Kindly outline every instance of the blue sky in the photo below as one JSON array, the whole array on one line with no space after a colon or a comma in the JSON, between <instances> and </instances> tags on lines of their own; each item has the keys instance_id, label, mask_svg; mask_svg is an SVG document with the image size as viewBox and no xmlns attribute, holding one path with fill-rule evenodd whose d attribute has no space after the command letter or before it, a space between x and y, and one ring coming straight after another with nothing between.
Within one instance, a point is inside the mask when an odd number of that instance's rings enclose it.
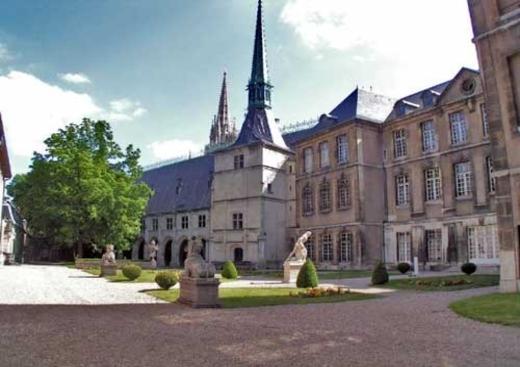
<instances>
[{"instance_id":1,"label":"blue sky","mask_svg":"<svg viewBox=\"0 0 520 367\"><path fill-rule=\"evenodd\" d=\"M118 141L124 145L132 143L142 149L142 163L147 164L185 154L190 150L197 150L207 142L212 117L216 112L222 72L228 72L231 113L241 125L246 104L245 88L250 71L253 43L256 0L37 0L1 0L0 5L0 107L5 126L14 172L26 171L33 150L42 150L42 141L57 129L84 116L107 119L112 123ZM463 66L477 67L466 0L263 0L270 74L274 86L273 105L276 116L285 124L310 119L329 111L357 85L397 98L449 79Z\"/></svg>"}]
</instances>

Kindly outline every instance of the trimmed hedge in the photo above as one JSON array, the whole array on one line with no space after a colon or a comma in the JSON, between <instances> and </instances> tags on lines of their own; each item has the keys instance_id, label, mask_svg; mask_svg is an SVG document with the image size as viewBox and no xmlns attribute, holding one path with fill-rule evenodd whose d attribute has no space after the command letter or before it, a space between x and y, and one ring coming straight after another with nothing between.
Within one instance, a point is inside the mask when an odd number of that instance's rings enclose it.
<instances>
[{"instance_id":1,"label":"trimmed hedge","mask_svg":"<svg viewBox=\"0 0 520 367\"><path fill-rule=\"evenodd\" d=\"M155 281L162 289L167 290L176 285L179 279L177 273L173 271L162 271L157 273L155 277Z\"/></svg>"},{"instance_id":2,"label":"trimmed hedge","mask_svg":"<svg viewBox=\"0 0 520 367\"><path fill-rule=\"evenodd\" d=\"M235 265L232 261L226 261L223 266L223 268L221 274L223 278L230 279L237 279L238 277L238 272Z\"/></svg>"},{"instance_id":3,"label":"trimmed hedge","mask_svg":"<svg viewBox=\"0 0 520 367\"><path fill-rule=\"evenodd\" d=\"M411 269L411 265L408 263L404 262L397 264L397 268L400 273L404 274L408 273Z\"/></svg>"},{"instance_id":4,"label":"trimmed hedge","mask_svg":"<svg viewBox=\"0 0 520 367\"><path fill-rule=\"evenodd\" d=\"M311 260L308 258L301 268L298 274L296 284L297 288L314 288L318 286L318 277L315 266Z\"/></svg>"},{"instance_id":5,"label":"trimmed hedge","mask_svg":"<svg viewBox=\"0 0 520 367\"><path fill-rule=\"evenodd\" d=\"M461 267L461 271L466 274L469 275L474 274L477 269L477 268L476 264L469 262L468 263L464 263Z\"/></svg>"},{"instance_id":6,"label":"trimmed hedge","mask_svg":"<svg viewBox=\"0 0 520 367\"><path fill-rule=\"evenodd\" d=\"M138 278L141 274L142 270L140 266L133 264L128 264L130 265L126 265L122 268L122 272L125 277L131 281L132 281Z\"/></svg>"},{"instance_id":7,"label":"trimmed hedge","mask_svg":"<svg viewBox=\"0 0 520 367\"><path fill-rule=\"evenodd\" d=\"M389 277L388 272L384 263L382 262L378 262L374 268L372 275L372 285L380 285L388 283L389 279Z\"/></svg>"}]
</instances>

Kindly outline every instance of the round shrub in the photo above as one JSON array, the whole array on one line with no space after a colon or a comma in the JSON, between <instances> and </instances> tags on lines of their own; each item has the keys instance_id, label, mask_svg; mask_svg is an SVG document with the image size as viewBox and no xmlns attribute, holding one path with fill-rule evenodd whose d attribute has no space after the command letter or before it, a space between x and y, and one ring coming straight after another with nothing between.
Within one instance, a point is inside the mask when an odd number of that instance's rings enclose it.
<instances>
[{"instance_id":1,"label":"round shrub","mask_svg":"<svg viewBox=\"0 0 520 367\"><path fill-rule=\"evenodd\" d=\"M161 288L165 290L169 289L177 284L178 280L178 276L176 272L170 271L161 271L163 272L158 272L155 277L155 281L159 286Z\"/></svg>"},{"instance_id":2,"label":"round shrub","mask_svg":"<svg viewBox=\"0 0 520 367\"><path fill-rule=\"evenodd\" d=\"M237 279L238 275L238 272L235 265L232 261L226 261L223 266L222 272L221 274L223 278L230 279Z\"/></svg>"},{"instance_id":3,"label":"round shrub","mask_svg":"<svg viewBox=\"0 0 520 367\"><path fill-rule=\"evenodd\" d=\"M383 262L378 262L374 268L374 269L372 273L372 285L381 285L387 283L389 280L389 276L386 267Z\"/></svg>"},{"instance_id":4,"label":"round shrub","mask_svg":"<svg viewBox=\"0 0 520 367\"><path fill-rule=\"evenodd\" d=\"M402 262L397 265L397 269L398 269L400 273L404 274L408 273L411 269L411 265L410 264L406 262Z\"/></svg>"},{"instance_id":5,"label":"round shrub","mask_svg":"<svg viewBox=\"0 0 520 367\"><path fill-rule=\"evenodd\" d=\"M313 262L308 258L301 268L298 274L296 284L298 288L314 288L318 286L318 278L317 274L316 269Z\"/></svg>"},{"instance_id":6,"label":"round shrub","mask_svg":"<svg viewBox=\"0 0 520 367\"><path fill-rule=\"evenodd\" d=\"M134 264L130 264L122 267L122 272L125 277L131 281L132 281L138 278L141 274L142 270L140 266Z\"/></svg>"},{"instance_id":7,"label":"round shrub","mask_svg":"<svg viewBox=\"0 0 520 367\"><path fill-rule=\"evenodd\" d=\"M469 275L473 274L477 269L477 267L474 263L468 262L469 263L464 263L461 267L461 271L466 274Z\"/></svg>"}]
</instances>

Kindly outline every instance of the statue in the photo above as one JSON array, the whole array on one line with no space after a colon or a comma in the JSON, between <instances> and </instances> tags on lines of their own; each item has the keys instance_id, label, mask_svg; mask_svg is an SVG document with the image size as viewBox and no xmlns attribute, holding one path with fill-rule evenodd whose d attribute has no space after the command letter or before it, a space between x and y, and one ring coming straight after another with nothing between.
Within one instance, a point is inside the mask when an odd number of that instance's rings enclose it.
<instances>
[{"instance_id":1,"label":"statue","mask_svg":"<svg viewBox=\"0 0 520 367\"><path fill-rule=\"evenodd\" d=\"M202 239L199 237L192 237L188 247L188 256L185 261L184 270L180 280L180 293L178 302L189 305L194 308L215 308L220 307L218 287L220 283L219 279L215 277L215 268L213 264L205 261L201 254L203 248Z\"/></svg>"},{"instance_id":2,"label":"statue","mask_svg":"<svg viewBox=\"0 0 520 367\"><path fill-rule=\"evenodd\" d=\"M301 268L305 262L307 258L308 253L305 244L309 239L312 235L313 232L307 231L297 240L291 252L287 258L284 263L284 283L288 283L295 282L299 272Z\"/></svg>"},{"instance_id":3,"label":"statue","mask_svg":"<svg viewBox=\"0 0 520 367\"><path fill-rule=\"evenodd\" d=\"M156 259L158 250L159 250L159 246L157 245L155 240L152 239L148 245L147 247L148 249L148 256L152 267L155 268L157 265Z\"/></svg>"},{"instance_id":4,"label":"statue","mask_svg":"<svg viewBox=\"0 0 520 367\"><path fill-rule=\"evenodd\" d=\"M305 262L307 258L307 249L305 246L305 244L312 235L312 232L308 231L307 231L297 240L294 246L292 251L289 255L285 261L286 262L292 261L296 261Z\"/></svg>"},{"instance_id":5,"label":"statue","mask_svg":"<svg viewBox=\"0 0 520 367\"><path fill-rule=\"evenodd\" d=\"M216 270L213 264L206 262L203 258L201 254L203 247L202 241L200 237L193 237L190 242L188 249L188 255L185 261L185 270L184 275L193 278L214 278Z\"/></svg>"},{"instance_id":6,"label":"statue","mask_svg":"<svg viewBox=\"0 0 520 367\"><path fill-rule=\"evenodd\" d=\"M114 246L110 244L108 244L105 249L105 253L103 255L101 260L101 264L100 268L101 268L100 276L107 276L116 275L117 273L117 267L116 260L114 252Z\"/></svg>"}]
</instances>

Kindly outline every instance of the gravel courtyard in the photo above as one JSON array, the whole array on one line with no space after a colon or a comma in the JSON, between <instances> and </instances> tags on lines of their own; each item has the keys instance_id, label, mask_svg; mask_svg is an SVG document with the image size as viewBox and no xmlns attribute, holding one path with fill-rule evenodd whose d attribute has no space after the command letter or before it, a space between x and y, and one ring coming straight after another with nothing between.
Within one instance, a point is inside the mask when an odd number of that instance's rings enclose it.
<instances>
[{"instance_id":1,"label":"gravel courtyard","mask_svg":"<svg viewBox=\"0 0 520 367\"><path fill-rule=\"evenodd\" d=\"M448 293L427 293L399 292L386 295L378 299L354 302L225 310L194 310L174 304L80 305L0 305L0 367L103 366L109 367L150 366L158 367L167 366L378 366L520 366L520 329L479 323L458 317L447 308L451 300L496 291L492 288ZM18 286L45 286L45 280L35 281L39 270L28 267L33 284L17 279ZM69 295L63 299L70 299L72 290L67 288L48 288L42 295L52 292ZM7 298L5 285L0 285L0 304ZM0 270L1 283L5 283L5 268ZM79 278L95 283L99 288L98 279ZM99 292L98 297L109 297L108 293ZM113 291L112 285L102 292ZM75 286L89 286L82 282Z\"/></svg>"}]
</instances>

